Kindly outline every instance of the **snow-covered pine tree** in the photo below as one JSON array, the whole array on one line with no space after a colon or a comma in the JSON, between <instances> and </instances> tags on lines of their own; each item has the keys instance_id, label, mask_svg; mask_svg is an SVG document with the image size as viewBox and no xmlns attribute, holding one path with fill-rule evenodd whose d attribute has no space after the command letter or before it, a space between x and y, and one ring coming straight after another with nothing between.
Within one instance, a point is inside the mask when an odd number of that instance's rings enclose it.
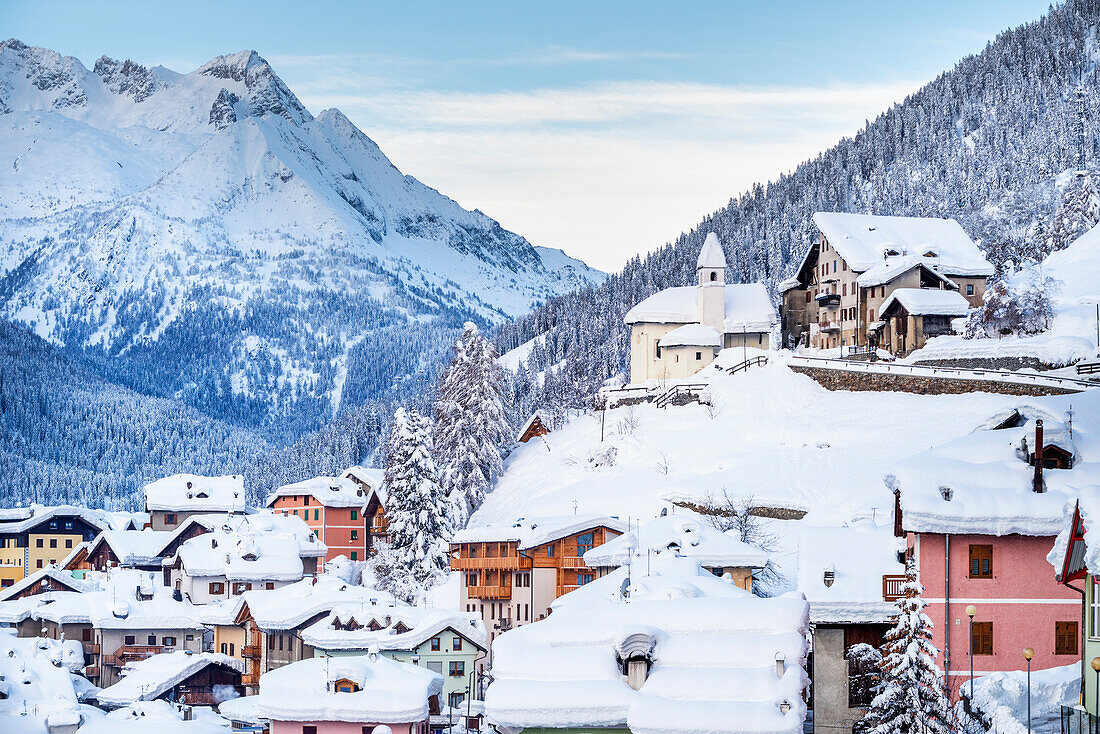
<instances>
[{"instance_id":1,"label":"snow-covered pine tree","mask_svg":"<svg viewBox=\"0 0 1100 734\"><path fill-rule=\"evenodd\" d=\"M465 527L471 514L478 509L503 468L502 450L511 438L511 430L505 415L506 387L494 346L481 334L473 323L467 322L461 337L455 345L455 355L440 381L435 403L435 446L453 528Z\"/></svg>"},{"instance_id":2,"label":"snow-covered pine tree","mask_svg":"<svg viewBox=\"0 0 1100 734\"><path fill-rule=\"evenodd\" d=\"M862 729L870 734L952 734L957 731L957 724L945 690L943 673L935 662L938 652L932 641L932 622L923 611L925 604L920 595L923 590L917 579L914 562L910 559L906 568L906 580L897 603L899 609L894 627L886 634L881 665L882 684L862 722Z\"/></svg>"},{"instance_id":3,"label":"snow-covered pine tree","mask_svg":"<svg viewBox=\"0 0 1100 734\"><path fill-rule=\"evenodd\" d=\"M391 540L388 556L393 585L399 589L407 588L407 581L423 587L430 586L442 577L442 571L448 566L446 538L448 527L443 508L443 497L437 480L435 464L431 454L431 424L414 410L407 412L402 408L395 412L386 452L385 482L388 488L387 515Z\"/></svg>"},{"instance_id":4,"label":"snow-covered pine tree","mask_svg":"<svg viewBox=\"0 0 1100 734\"><path fill-rule=\"evenodd\" d=\"M1036 260L1040 260L1051 253L1065 248L1100 222L1100 191L1092 174L1088 173L1071 181L1064 191L1062 204L1049 224L1043 251L1036 254Z\"/></svg>"}]
</instances>

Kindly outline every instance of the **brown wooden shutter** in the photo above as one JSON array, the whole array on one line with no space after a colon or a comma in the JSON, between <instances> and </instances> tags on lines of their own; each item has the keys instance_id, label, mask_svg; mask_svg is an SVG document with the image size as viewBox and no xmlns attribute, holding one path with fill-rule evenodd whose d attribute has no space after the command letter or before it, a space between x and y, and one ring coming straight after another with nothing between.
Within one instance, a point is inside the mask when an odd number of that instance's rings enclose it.
<instances>
[{"instance_id":1,"label":"brown wooden shutter","mask_svg":"<svg viewBox=\"0 0 1100 734\"><path fill-rule=\"evenodd\" d=\"M1055 654L1060 655L1076 655L1078 651L1078 623L1075 621L1061 621L1055 623L1055 631L1056 637Z\"/></svg>"},{"instance_id":2,"label":"brown wooden shutter","mask_svg":"<svg viewBox=\"0 0 1100 734\"><path fill-rule=\"evenodd\" d=\"M993 549L992 545L969 545L969 578L993 578Z\"/></svg>"},{"instance_id":3,"label":"brown wooden shutter","mask_svg":"<svg viewBox=\"0 0 1100 734\"><path fill-rule=\"evenodd\" d=\"M973 655L993 655L993 622L974 622L972 636L972 651Z\"/></svg>"}]
</instances>

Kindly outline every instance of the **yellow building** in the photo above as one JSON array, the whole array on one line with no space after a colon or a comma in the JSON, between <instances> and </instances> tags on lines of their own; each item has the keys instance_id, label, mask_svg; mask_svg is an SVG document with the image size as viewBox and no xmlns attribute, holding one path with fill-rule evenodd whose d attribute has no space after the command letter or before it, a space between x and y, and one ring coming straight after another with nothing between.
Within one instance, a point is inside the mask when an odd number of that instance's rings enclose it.
<instances>
[{"instance_id":1,"label":"yellow building","mask_svg":"<svg viewBox=\"0 0 1100 734\"><path fill-rule=\"evenodd\" d=\"M36 505L30 507L4 511L0 516L0 587L8 587L36 571L60 562L82 543L95 537L103 528L102 521L86 509L68 506L46 507Z\"/></svg>"}]
</instances>

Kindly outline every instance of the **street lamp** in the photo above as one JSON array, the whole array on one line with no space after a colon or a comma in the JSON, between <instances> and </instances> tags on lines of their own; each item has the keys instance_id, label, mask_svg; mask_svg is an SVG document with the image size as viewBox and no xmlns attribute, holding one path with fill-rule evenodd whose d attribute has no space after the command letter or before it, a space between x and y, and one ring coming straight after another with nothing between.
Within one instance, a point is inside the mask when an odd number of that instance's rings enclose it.
<instances>
[{"instance_id":1,"label":"street lamp","mask_svg":"<svg viewBox=\"0 0 1100 734\"><path fill-rule=\"evenodd\" d=\"M1023 655L1027 662L1027 700L1028 704L1027 708L1028 712L1028 732L1031 733L1031 700L1030 677L1031 662L1034 655L1034 651L1032 647L1028 647L1023 650Z\"/></svg>"},{"instance_id":2,"label":"street lamp","mask_svg":"<svg viewBox=\"0 0 1100 734\"><path fill-rule=\"evenodd\" d=\"M965 611L969 618L970 622L970 643L969 647L970 653L970 701L972 707L974 698L973 693L974 663L973 659L974 651L973 621L977 611L976 606L971 604L967 606Z\"/></svg>"}]
</instances>

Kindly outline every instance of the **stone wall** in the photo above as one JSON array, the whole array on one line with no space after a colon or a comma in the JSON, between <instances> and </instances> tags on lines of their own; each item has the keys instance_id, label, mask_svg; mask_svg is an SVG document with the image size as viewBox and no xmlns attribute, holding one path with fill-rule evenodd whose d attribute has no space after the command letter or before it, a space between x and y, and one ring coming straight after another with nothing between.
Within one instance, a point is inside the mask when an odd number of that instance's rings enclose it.
<instances>
[{"instance_id":1,"label":"stone wall","mask_svg":"<svg viewBox=\"0 0 1100 734\"><path fill-rule=\"evenodd\" d=\"M964 358L919 360L912 363L916 365L945 367L969 369L991 369L1015 371L1027 368L1039 371L1057 369L1066 365L1053 365L1044 362L1035 357L986 357L982 358Z\"/></svg>"},{"instance_id":2,"label":"stone wall","mask_svg":"<svg viewBox=\"0 0 1100 734\"><path fill-rule=\"evenodd\" d=\"M791 365L790 370L809 376L829 390L906 392L921 394L956 394L978 392L1031 396L1075 394L1078 390L1048 386L1020 384L994 381L971 380L943 377L933 377L865 372Z\"/></svg>"}]
</instances>

